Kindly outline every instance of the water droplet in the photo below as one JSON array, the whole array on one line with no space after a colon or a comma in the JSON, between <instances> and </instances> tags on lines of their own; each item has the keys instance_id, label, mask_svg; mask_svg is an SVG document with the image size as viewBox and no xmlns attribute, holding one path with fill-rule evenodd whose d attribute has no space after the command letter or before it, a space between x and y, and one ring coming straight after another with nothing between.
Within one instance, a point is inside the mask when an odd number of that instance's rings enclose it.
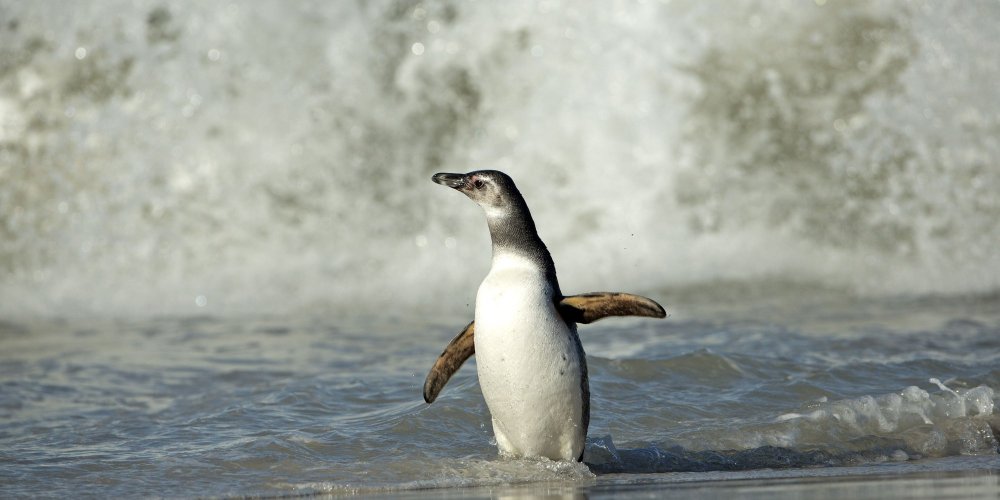
<instances>
[{"instance_id":1,"label":"water droplet","mask_svg":"<svg viewBox=\"0 0 1000 500\"><path fill-rule=\"evenodd\" d=\"M420 42L416 42L411 46L411 50L413 54L419 56L423 54L425 49L424 45Z\"/></svg>"},{"instance_id":2,"label":"water droplet","mask_svg":"<svg viewBox=\"0 0 1000 500\"><path fill-rule=\"evenodd\" d=\"M441 24L438 21L432 20L427 23L427 31L432 34L435 34L439 32L441 28Z\"/></svg>"},{"instance_id":3,"label":"water droplet","mask_svg":"<svg viewBox=\"0 0 1000 500\"><path fill-rule=\"evenodd\" d=\"M207 56L209 60L214 62L219 60L221 57L221 52L218 50L213 48L208 51Z\"/></svg>"},{"instance_id":4,"label":"water droplet","mask_svg":"<svg viewBox=\"0 0 1000 500\"><path fill-rule=\"evenodd\" d=\"M415 238L415 245L420 248L426 247L427 243L428 245L428 240L426 236L422 235L417 235Z\"/></svg>"},{"instance_id":5,"label":"water droplet","mask_svg":"<svg viewBox=\"0 0 1000 500\"><path fill-rule=\"evenodd\" d=\"M452 249L456 247L457 245L457 240L453 237L450 236L445 238L444 242L444 246L447 248Z\"/></svg>"},{"instance_id":6,"label":"water droplet","mask_svg":"<svg viewBox=\"0 0 1000 500\"><path fill-rule=\"evenodd\" d=\"M87 49L83 47L78 47L75 51L74 56L75 54L75 58L79 60L83 60L87 55Z\"/></svg>"},{"instance_id":7,"label":"water droplet","mask_svg":"<svg viewBox=\"0 0 1000 500\"><path fill-rule=\"evenodd\" d=\"M203 295L197 295L195 299L195 303L197 307L205 307L207 304L207 297Z\"/></svg>"}]
</instances>

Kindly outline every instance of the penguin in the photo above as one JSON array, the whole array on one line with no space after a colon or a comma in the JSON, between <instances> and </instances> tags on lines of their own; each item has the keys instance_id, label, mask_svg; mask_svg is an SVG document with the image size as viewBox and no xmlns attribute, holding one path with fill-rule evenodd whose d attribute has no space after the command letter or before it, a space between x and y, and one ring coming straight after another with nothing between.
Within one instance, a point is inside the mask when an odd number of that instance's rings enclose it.
<instances>
[{"instance_id":1,"label":"penguin","mask_svg":"<svg viewBox=\"0 0 1000 500\"><path fill-rule=\"evenodd\" d=\"M428 405L434 401L449 379L470 356L476 354L479 384L490 412L495 439L501 456L581 461L590 420L590 395L586 358L577 330L577 323L587 324L609 316L639 316L661 318L666 316L664 308L651 299L626 293L599 292L563 297L557 278L553 259L538 234L526 202L510 177L497 170L480 170L464 174L439 172L431 178L434 182L457 190L476 202L484 211L492 242L491 268L477 291L474 319L449 343L433 365L425 381L423 395Z\"/></svg>"}]
</instances>

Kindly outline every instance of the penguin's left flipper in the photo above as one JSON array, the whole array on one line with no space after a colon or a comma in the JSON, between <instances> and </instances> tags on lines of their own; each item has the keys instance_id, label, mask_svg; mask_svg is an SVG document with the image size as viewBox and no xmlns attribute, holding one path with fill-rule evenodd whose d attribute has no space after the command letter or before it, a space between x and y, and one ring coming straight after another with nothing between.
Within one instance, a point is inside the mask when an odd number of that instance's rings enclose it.
<instances>
[{"instance_id":1,"label":"penguin's left flipper","mask_svg":"<svg viewBox=\"0 0 1000 500\"><path fill-rule=\"evenodd\" d=\"M564 297L558 305L560 313L565 320L583 324L587 324L611 316L637 316L659 318L664 318L666 314L664 308L654 301L648 298L632 294L617 292L592 292L578 295Z\"/></svg>"},{"instance_id":2,"label":"penguin's left flipper","mask_svg":"<svg viewBox=\"0 0 1000 500\"><path fill-rule=\"evenodd\" d=\"M429 404L433 402L450 378L475 351L474 338L474 321L468 324L447 346L435 362L425 380L423 391L424 400Z\"/></svg>"}]
</instances>

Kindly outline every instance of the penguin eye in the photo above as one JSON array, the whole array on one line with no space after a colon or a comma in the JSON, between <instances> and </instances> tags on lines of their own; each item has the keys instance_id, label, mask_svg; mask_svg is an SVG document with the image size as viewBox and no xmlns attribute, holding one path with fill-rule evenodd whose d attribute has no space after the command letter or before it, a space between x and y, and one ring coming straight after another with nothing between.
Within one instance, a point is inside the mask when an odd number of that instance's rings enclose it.
<instances>
[{"instance_id":1,"label":"penguin eye","mask_svg":"<svg viewBox=\"0 0 1000 500\"><path fill-rule=\"evenodd\" d=\"M475 179L473 183L475 188L477 189L481 189L485 186L485 182L479 179Z\"/></svg>"}]
</instances>

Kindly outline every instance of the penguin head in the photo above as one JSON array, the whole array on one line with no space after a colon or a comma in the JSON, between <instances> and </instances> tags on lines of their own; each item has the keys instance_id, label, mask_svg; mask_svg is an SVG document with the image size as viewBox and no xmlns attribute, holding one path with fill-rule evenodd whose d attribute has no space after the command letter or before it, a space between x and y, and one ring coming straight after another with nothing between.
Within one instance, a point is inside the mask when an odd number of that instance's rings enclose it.
<instances>
[{"instance_id":1,"label":"penguin head","mask_svg":"<svg viewBox=\"0 0 1000 500\"><path fill-rule=\"evenodd\" d=\"M494 170L480 170L464 174L450 173L438 173L431 178L434 182L454 189L463 193L475 202L484 210L493 245L494 256L508 254L512 252L530 259L542 266L553 287L556 296L560 296L553 262L547 249L539 237L526 202L510 177L505 173Z\"/></svg>"},{"instance_id":2,"label":"penguin head","mask_svg":"<svg viewBox=\"0 0 1000 500\"><path fill-rule=\"evenodd\" d=\"M437 173L431 178L434 182L460 191L482 207L489 214L498 214L506 211L511 207L515 207L523 204L523 200L512 179L504 173L496 170L480 170L464 174L448 173Z\"/></svg>"}]
</instances>

